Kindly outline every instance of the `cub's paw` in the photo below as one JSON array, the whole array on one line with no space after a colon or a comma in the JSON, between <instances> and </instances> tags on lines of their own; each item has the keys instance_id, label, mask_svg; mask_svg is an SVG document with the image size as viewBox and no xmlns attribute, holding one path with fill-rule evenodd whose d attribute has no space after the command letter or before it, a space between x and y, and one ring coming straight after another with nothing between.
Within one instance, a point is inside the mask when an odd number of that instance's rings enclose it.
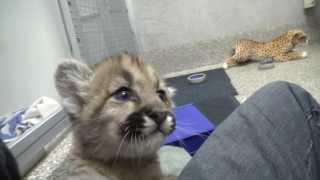
<instances>
[{"instance_id":1,"label":"cub's paw","mask_svg":"<svg viewBox=\"0 0 320 180\"><path fill-rule=\"evenodd\" d=\"M225 69L228 69L228 64L227 63L223 63L222 67Z\"/></svg>"}]
</instances>

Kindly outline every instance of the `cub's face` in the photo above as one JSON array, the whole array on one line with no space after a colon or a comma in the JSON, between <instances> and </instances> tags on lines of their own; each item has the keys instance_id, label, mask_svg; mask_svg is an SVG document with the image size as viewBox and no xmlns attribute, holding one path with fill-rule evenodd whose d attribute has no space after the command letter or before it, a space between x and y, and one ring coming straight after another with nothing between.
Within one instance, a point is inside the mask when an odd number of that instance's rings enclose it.
<instances>
[{"instance_id":1,"label":"cub's face","mask_svg":"<svg viewBox=\"0 0 320 180\"><path fill-rule=\"evenodd\" d=\"M73 124L76 143L79 152L84 156L97 159L108 160L116 158L131 158L152 155L157 151L163 142L165 136L172 132L175 127L175 119L171 110L172 106L171 93L163 80L159 78L151 67L145 64L140 60L127 55L123 55L117 59L111 59L102 64L93 73L86 65L73 60L59 65L56 74L56 85L65 108L70 115Z\"/></svg>"},{"instance_id":2,"label":"cub's face","mask_svg":"<svg viewBox=\"0 0 320 180\"><path fill-rule=\"evenodd\" d=\"M304 31L300 30L290 30L289 33L291 35L292 39L292 43L295 45L304 43L308 43L308 39L306 33Z\"/></svg>"}]
</instances>

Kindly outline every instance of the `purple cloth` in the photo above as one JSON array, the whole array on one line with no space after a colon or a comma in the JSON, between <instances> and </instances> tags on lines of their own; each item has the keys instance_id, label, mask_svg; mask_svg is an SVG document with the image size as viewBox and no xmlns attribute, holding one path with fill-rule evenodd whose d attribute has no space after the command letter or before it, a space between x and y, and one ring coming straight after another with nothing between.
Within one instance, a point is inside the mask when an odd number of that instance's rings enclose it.
<instances>
[{"instance_id":1,"label":"purple cloth","mask_svg":"<svg viewBox=\"0 0 320 180\"><path fill-rule=\"evenodd\" d=\"M215 129L215 127L193 104L188 104L186 105L179 106L174 109L174 113L176 118L176 130L168 136L167 137L165 141L165 144L169 144L183 139L189 138L193 136L200 136L204 133L211 132Z\"/></svg>"}]
</instances>

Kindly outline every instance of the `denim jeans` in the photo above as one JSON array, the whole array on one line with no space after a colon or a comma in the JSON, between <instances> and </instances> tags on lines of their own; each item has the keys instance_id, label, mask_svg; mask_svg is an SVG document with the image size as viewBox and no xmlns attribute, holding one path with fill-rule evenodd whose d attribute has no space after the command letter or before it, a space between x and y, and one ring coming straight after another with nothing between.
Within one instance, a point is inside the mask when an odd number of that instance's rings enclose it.
<instances>
[{"instance_id":1,"label":"denim jeans","mask_svg":"<svg viewBox=\"0 0 320 180\"><path fill-rule=\"evenodd\" d=\"M245 102L236 109L225 121L221 123L195 155L182 172L179 178L181 180L290 180L313 180L320 179L320 118L319 105L307 91L296 85L286 82L273 82L259 90Z\"/></svg>"}]
</instances>

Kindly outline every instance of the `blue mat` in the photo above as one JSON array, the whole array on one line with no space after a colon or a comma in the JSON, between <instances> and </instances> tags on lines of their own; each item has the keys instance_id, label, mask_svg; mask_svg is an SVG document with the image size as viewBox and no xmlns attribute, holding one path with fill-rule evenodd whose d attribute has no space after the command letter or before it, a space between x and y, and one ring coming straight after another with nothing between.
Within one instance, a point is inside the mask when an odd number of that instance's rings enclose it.
<instances>
[{"instance_id":1,"label":"blue mat","mask_svg":"<svg viewBox=\"0 0 320 180\"><path fill-rule=\"evenodd\" d=\"M215 125L208 120L193 104L186 104L188 105L179 106L174 109L174 113L176 118L176 130L165 139L165 144L177 146L185 148L192 156L198 149L210 134L215 128Z\"/></svg>"}]
</instances>

